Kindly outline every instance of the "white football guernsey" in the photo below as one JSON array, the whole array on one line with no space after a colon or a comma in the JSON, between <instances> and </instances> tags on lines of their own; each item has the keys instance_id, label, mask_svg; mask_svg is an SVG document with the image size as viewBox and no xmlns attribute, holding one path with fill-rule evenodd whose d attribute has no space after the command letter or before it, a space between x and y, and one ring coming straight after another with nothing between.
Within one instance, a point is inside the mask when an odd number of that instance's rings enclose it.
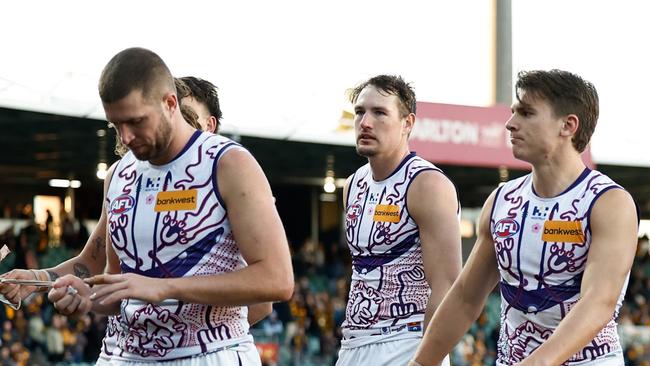
<instances>
[{"instance_id":1,"label":"white football guernsey","mask_svg":"<svg viewBox=\"0 0 650 366\"><path fill-rule=\"evenodd\" d=\"M590 218L591 209L598 198L609 189L622 189L603 173L586 168L577 180L561 194L552 198L539 197L534 191L531 174L508 182L497 191L491 215L491 229L501 280L501 327L498 345L498 364L509 365L519 362L532 352L551 335L558 325L580 298L581 282L591 243ZM590 363L617 365L623 363L615 320L624 296L627 284L626 280L611 320L591 342L567 361L567 365Z\"/></svg>"},{"instance_id":2,"label":"white football guernsey","mask_svg":"<svg viewBox=\"0 0 650 366\"><path fill-rule=\"evenodd\" d=\"M163 166L155 166L146 161L139 161L129 151L118 164L108 187L106 202L108 222L107 226L111 244L119 257L122 272L158 278L169 278L213 275L237 270L246 266L233 237L224 203L220 196L216 178L217 163L221 157L231 149L243 149L240 145L225 137L197 131L176 158ZM127 299L122 301L120 322L109 327L110 336L116 337L116 348L111 351L111 357L118 360L145 361L172 360L222 350L252 339L248 332L247 307L223 307L186 303L173 299L166 300L159 304L146 303L138 300Z\"/></svg>"},{"instance_id":3,"label":"white football guernsey","mask_svg":"<svg viewBox=\"0 0 650 366\"><path fill-rule=\"evenodd\" d=\"M343 334L342 349L355 347L390 340L422 337L422 323L430 293L430 288L425 278L418 226L409 213L407 205L407 192L412 181L419 173L430 170L441 171L434 165L410 152L391 175L382 181L374 181L369 164L362 166L353 176L348 190L345 227L347 243L351 253L353 270L345 320L342 326Z\"/></svg>"}]
</instances>

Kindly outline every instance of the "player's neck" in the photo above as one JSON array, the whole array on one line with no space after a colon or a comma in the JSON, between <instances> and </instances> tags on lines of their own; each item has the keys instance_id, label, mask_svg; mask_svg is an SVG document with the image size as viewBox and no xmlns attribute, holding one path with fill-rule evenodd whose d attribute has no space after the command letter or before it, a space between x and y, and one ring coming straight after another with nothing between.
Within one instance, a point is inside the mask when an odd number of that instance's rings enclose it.
<instances>
[{"instance_id":1,"label":"player's neck","mask_svg":"<svg viewBox=\"0 0 650 366\"><path fill-rule=\"evenodd\" d=\"M374 181L381 181L389 177L395 170L403 160L409 153L408 147L388 155L379 155L368 158Z\"/></svg>"},{"instance_id":2,"label":"player's neck","mask_svg":"<svg viewBox=\"0 0 650 366\"><path fill-rule=\"evenodd\" d=\"M546 161L543 163L533 165L533 183L535 191L540 197L556 197L566 190L569 186L575 182L585 169L585 164L581 159L579 154L575 153L560 159Z\"/></svg>"}]
</instances>

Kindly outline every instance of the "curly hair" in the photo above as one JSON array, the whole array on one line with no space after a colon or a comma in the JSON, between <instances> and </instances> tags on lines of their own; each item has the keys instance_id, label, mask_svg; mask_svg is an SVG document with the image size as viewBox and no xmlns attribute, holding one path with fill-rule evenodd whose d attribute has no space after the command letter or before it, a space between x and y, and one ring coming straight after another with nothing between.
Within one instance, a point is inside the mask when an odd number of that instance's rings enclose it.
<instances>
[{"instance_id":1,"label":"curly hair","mask_svg":"<svg viewBox=\"0 0 650 366\"><path fill-rule=\"evenodd\" d=\"M192 97L198 102L204 104L207 108L210 115L215 117L217 121L217 126L220 126L222 116L222 112L220 106L217 88L214 84L206 80L191 76L188 76L179 78L189 88L189 93L183 97Z\"/></svg>"}]
</instances>

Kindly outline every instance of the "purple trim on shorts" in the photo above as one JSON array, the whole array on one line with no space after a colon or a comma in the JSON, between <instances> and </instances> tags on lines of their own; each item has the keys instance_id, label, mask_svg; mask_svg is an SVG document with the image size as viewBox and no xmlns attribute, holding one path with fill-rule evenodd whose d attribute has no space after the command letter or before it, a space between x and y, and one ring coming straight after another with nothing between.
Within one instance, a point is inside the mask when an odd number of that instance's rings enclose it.
<instances>
[{"instance_id":1,"label":"purple trim on shorts","mask_svg":"<svg viewBox=\"0 0 650 366\"><path fill-rule=\"evenodd\" d=\"M155 365L156 362L169 362L182 360L205 356L222 351L237 347L241 344L238 343L227 346L224 346L208 352L204 352L192 355L169 359L156 360L155 362L153 359L152 365ZM141 363L148 362L152 362L150 361L134 360L127 362Z\"/></svg>"}]
</instances>

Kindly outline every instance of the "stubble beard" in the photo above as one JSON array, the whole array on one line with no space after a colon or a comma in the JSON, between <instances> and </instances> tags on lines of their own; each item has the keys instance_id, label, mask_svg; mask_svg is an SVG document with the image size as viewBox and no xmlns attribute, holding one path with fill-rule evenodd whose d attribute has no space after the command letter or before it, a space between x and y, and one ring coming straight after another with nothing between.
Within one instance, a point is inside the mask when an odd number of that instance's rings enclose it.
<instances>
[{"instance_id":1,"label":"stubble beard","mask_svg":"<svg viewBox=\"0 0 650 366\"><path fill-rule=\"evenodd\" d=\"M363 146L358 146L357 144L356 149L357 154L363 157L369 158L375 156L376 152L374 148Z\"/></svg>"},{"instance_id":2,"label":"stubble beard","mask_svg":"<svg viewBox=\"0 0 650 366\"><path fill-rule=\"evenodd\" d=\"M143 161L151 161L160 158L169 147L171 139L171 123L161 111L160 116L160 123L155 133L154 141L153 145L149 146L140 156L135 152L133 152L137 159Z\"/></svg>"}]
</instances>

